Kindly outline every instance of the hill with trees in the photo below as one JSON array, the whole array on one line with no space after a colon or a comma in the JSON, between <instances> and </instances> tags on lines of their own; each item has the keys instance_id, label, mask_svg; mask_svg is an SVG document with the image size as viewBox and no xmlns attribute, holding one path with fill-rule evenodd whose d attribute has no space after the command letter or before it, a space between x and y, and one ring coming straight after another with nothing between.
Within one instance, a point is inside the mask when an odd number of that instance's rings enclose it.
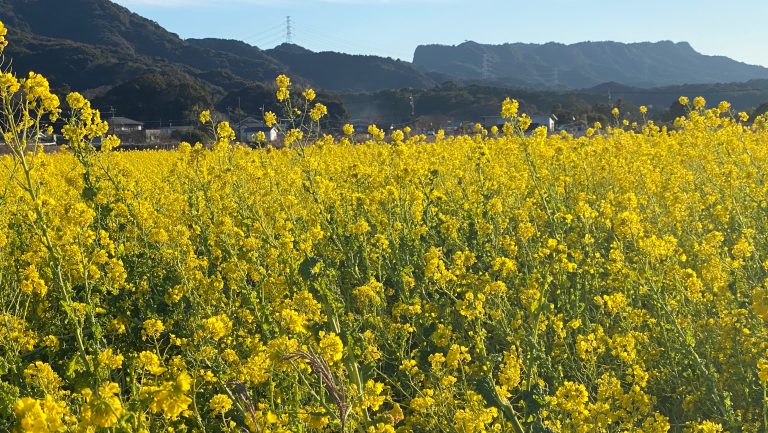
<instances>
[{"instance_id":1,"label":"hill with trees","mask_svg":"<svg viewBox=\"0 0 768 433\"><path fill-rule=\"evenodd\" d=\"M646 88L696 83L736 82L768 78L768 68L743 63L721 56L709 56L698 53L686 42L674 43L670 41L633 43L604 42L584 42L568 45L558 43L536 44L515 43L499 45L487 45L469 41L456 46L436 45L423 45L416 48L414 56L414 65L425 70L445 74L456 79L473 80L488 80L508 86L525 86L533 88L586 88L613 81L627 85Z\"/></svg>"}]
</instances>

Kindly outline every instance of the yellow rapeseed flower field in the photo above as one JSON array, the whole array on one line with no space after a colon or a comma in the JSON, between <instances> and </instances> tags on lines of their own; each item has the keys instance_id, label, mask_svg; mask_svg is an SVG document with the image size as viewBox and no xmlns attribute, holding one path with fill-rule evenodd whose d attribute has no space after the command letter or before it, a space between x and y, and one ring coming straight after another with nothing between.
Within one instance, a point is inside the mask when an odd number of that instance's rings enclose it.
<instances>
[{"instance_id":1,"label":"yellow rapeseed flower field","mask_svg":"<svg viewBox=\"0 0 768 433\"><path fill-rule=\"evenodd\" d=\"M13 155L0 158L0 430L21 433L76 432L269 432L450 433L521 432L766 432L768 365L768 118L749 120L722 104L710 110L698 99L670 130L653 124L623 125L617 112L614 126L592 128L587 137L521 133L531 122L511 99L500 107L509 121L503 129L429 140L408 130L390 134L371 126L369 142L322 136L317 121L327 113L310 91L294 92L287 77L278 77L275 96L286 104L291 145L285 149L252 150L233 143L232 129L206 112L199 119L211 128L213 146L182 144L177 151L109 152L119 141L107 137L100 152L91 143L106 132L106 125L82 96L55 97L44 78L33 73L20 80L8 70L0 76L1 132ZM33 147L41 129L63 115L69 150L48 155Z\"/></svg>"}]
</instances>

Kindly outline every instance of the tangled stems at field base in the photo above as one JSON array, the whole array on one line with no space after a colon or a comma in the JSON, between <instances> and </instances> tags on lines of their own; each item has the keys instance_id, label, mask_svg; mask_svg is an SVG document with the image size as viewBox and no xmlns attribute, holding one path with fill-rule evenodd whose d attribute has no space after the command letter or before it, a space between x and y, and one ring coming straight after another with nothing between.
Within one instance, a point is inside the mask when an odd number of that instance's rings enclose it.
<instances>
[{"instance_id":1,"label":"tangled stems at field base","mask_svg":"<svg viewBox=\"0 0 768 433\"><path fill-rule=\"evenodd\" d=\"M283 360L292 361L303 359L309 363L313 371L319 378L323 387L336 405L337 412L337 416L341 425L340 433L345 433L347 420L352 408L348 403L343 384L337 380L326 360L320 355L316 353L311 349L293 352L283 356Z\"/></svg>"}]
</instances>

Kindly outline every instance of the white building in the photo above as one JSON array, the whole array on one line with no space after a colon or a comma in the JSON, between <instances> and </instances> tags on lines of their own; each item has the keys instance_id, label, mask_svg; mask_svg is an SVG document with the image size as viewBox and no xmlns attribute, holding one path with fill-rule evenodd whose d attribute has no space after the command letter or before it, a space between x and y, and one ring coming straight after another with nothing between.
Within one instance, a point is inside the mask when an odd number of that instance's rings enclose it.
<instances>
[{"instance_id":1,"label":"white building","mask_svg":"<svg viewBox=\"0 0 768 433\"><path fill-rule=\"evenodd\" d=\"M264 122L253 117L247 117L238 123L236 132L238 140L243 143L252 143L256 141L255 137L259 132L263 132L265 134L267 142L275 142L278 138L278 130L274 127L268 127Z\"/></svg>"}]
</instances>

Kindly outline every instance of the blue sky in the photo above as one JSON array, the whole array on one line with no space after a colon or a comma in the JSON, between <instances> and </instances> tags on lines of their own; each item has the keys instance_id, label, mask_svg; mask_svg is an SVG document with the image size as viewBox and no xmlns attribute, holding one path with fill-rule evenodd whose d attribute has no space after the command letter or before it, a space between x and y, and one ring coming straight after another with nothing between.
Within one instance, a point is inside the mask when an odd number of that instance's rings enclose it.
<instances>
[{"instance_id":1,"label":"blue sky","mask_svg":"<svg viewBox=\"0 0 768 433\"><path fill-rule=\"evenodd\" d=\"M570 43L591 40L612 40L626 42L669 40L690 42L696 50L705 54L725 55L740 61L768 66L768 0L734 0L727 2L711 0L613 0L552 0L546 1L490 0L484 1L444 0L119 0L117 2L177 33L182 37L216 37L242 40L262 48L271 48L285 40L285 17L291 15L294 28L294 42L312 50L329 50L360 54L373 54L411 60L416 45L431 43L456 44L469 40L485 43L526 42L542 43L552 41Z\"/></svg>"}]
</instances>

